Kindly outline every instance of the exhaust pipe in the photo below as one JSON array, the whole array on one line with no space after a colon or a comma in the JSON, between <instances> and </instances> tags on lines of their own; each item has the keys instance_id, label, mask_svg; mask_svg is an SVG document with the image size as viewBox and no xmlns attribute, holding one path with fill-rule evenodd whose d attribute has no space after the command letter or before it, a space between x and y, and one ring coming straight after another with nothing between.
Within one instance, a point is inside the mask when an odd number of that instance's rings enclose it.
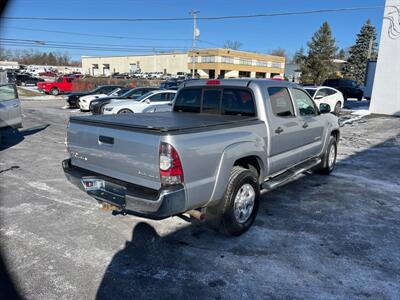
<instances>
[{"instance_id":1,"label":"exhaust pipe","mask_svg":"<svg viewBox=\"0 0 400 300\"><path fill-rule=\"evenodd\" d=\"M200 221L204 221L205 219L205 213L202 212L197 210L191 210L186 212L188 214L192 217Z\"/></svg>"}]
</instances>

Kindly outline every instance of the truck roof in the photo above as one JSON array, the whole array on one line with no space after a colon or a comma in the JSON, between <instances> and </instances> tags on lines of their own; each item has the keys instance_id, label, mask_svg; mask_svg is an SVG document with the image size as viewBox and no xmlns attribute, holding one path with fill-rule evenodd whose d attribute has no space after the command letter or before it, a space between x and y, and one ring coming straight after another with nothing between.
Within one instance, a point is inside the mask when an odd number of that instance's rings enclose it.
<instances>
[{"instance_id":1,"label":"truck roof","mask_svg":"<svg viewBox=\"0 0 400 300\"><path fill-rule=\"evenodd\" d=\"M248 87L251 82L258 85L266 86L266 87L270 86L295 87L299 87L296 83L280 80L267 79L263 78L259 79L247 78L239 78L237 79L195 79L189 80L183 83L183 87L209 86L231 86L244 87Z\"/></svg>"}]
</instances>

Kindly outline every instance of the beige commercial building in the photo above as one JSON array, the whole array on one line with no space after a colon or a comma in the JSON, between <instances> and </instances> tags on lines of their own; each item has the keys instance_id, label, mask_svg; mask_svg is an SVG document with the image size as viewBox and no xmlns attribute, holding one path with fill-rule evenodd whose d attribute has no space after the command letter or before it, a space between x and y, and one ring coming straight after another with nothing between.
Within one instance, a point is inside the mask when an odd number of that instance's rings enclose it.
<instances>
[{"instance_id":1,"label":"beige commercial building","mask_svg":"<svg viewBox=\"0 0 400 300\"><path fill-rule=\"evenodd\" d=\"M103 57L87 56L82 56L82 71L93 76L108 76L115 72L122 73L132 73L140 70L142 72L161 72L165 74L192 73L193 61L196 74L202 78L215 78L219 77L232 78L241 77L264 78L270 78L276 75L284 76L285 58L276 56L255 53L228 49L201 49L193 52L191 51L183 53L164 53L144 55Z\"/></svg>"},{"instance_id":2,"label":"beige commercial building","mask_svg":"<svg viewBox=\"0 0 400 300\"><path fill-rule=\"evenodd\" d=\"M165 73L176 74L179 72L185 72L186 74L187 68L188 54L186 53L164 53L143 55L125 56L104 56L100 57L92 56L82 56L82 69L85 74L89 74L93 76L108 76L114 73L133 73L139 70L142 72L161 72Z\"/></svg>"}]
</instances>

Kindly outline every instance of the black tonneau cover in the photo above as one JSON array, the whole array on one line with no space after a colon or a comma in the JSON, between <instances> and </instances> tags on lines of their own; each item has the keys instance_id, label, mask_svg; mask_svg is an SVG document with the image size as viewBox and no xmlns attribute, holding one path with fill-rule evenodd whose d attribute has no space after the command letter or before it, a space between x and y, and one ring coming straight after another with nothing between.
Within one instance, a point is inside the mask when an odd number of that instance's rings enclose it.
<instances>
[{"instance_id":1,"label":"black tonneau cover","mask_svg":"<svg viewBox=\"0 0 400 300\"><path fill-rule=\"evenodd\" d=\"M180 133L188 131L198 131L216 129L223 127L234 127L262 122L255 117L241 116L221 115L198 113L170 112L161 112L157 113L122 114L114 115L103 115L81 116L74 116L70 118L70 123L80 123L97 126L118 128L152 132L165 133Z\"/></svg>"}]
</instances>

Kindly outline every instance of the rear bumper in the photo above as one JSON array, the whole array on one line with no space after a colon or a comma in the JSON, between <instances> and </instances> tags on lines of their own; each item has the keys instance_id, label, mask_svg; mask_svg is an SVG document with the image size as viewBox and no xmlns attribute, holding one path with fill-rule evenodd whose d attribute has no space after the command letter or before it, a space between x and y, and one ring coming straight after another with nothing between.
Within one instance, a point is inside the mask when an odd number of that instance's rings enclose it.
<instances>
[{"instance_id":1,"label":"rear bumper","mask_svg":"<svg viewBox=\"0 0 400 300\"><path fill-rule=\"evenodd\" d=\"M184 187L179 185L158 190L154 190L132 184L113 178L99 174L71 165L71 160L67 159L62 162L63 169L66 176L69 181L92 197L101 202L106 202L112 204L125 213L132 214L155 219L161 219L185 212L186 204L186 197ZM102 187L85 188L84 181L92 181L90 180L105 182Z\"/></svg>"}]
</instances>

